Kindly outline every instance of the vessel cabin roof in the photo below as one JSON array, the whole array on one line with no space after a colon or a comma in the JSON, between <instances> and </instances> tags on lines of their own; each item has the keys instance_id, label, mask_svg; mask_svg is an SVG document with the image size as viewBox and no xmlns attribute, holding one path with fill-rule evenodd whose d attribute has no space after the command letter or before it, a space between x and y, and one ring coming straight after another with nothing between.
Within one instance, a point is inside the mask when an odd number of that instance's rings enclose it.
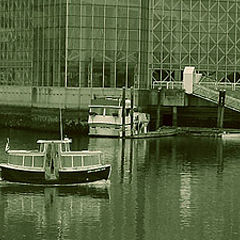
<instances>
[{"instance_id":1,"label":"vessel cabin roof","mask_svg":"<svg viewBox=\"0 0 240 240\"><path fill-rule=\"evenodd\" d=\"M70 143L73 141L70 139L66 139L62 140L39 140L36 142L40 144L44 143L48 143L63 144Z\"/></svg>"},{"instance_id":2,"label":"vessel cabin roof","mask_svg":"<svg viewBox=\"0 0 240 240\"><path fill-rule=\"evenodd\" d=\"M119 99L107 99L100 98L96 99L92 99L91 101L91 105L95 105L98 106L100 105L105 106L120 106L120 102Z\"/></svg>"},{"instance_id":3,"label":"vessel cabin roof","mask_svg":"<svg viewBox=\"0 0 240 240\"><path fill-rule=\"evenodd\" d=\"M91 103L89 107L121 107L122 105L122 101L121 99L117 99L105 98L107 99L101 98L96 98L98 99L93 99L92 98ZM128 99L127 98L125 102L125 106L126 108L130 107L131 103L132 102Z\"/></svg>"}]
</instances>

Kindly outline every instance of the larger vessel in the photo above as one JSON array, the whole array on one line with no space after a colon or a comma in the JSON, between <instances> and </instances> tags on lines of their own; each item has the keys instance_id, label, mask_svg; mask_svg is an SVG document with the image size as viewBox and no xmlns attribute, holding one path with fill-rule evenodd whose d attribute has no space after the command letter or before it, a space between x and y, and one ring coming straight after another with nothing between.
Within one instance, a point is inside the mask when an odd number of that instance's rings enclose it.
<instances>
[{"instance_id":1,"label":"larger vessel","mask_svg":"<svg viewBox=\"0 0 240 240\"><path fill-rule=\"evenodd\" d=\"M40 144L39 150L10 150L7 143L6 148L6 152L8 156L8 162L4 164L0 164L1 172L1 179L12 182L40 184L70 184L87 183L102 180L107 180L110 173L110 165L102 163L103 154L99 151L71 151L70 148L71 139L67 138L63 140L38 140L37 143Z\"/></svg>"},{"instance_id":2,"label":"larger vessel","mask_svg":"<svg viewBox=\"0 0 240 240\"><path fill-rule=\"evenodd\" d=\"M108 97L104 98L96 98L91 100L91 104L89 106L89 118L88 116L89 134L91 136L101 136L122 137L123 132L125 129L125 136L129 136L147 132L148 125L150 120L149 114L138 112L137 113L136 108L131 109L131 101L127 99L125 101L125 112L123 112L123 103L121 98ZM132 128L131 125L131 110L133 111L132 118Z\"/></svg>"}]
</instances>

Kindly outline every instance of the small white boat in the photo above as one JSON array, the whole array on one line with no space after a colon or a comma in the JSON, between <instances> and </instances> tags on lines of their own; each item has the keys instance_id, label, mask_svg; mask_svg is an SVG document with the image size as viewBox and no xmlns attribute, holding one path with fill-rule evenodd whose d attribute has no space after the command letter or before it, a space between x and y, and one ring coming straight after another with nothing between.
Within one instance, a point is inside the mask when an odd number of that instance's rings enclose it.
<instances>
[{"instance_id":1,"label":"small white boat","mask_svg":"<svg viewBox=\"0 0 240 240\"><path fill-rule=\"evenodd\" d=\"M8 142L5 149L8 157L8 162L4 164L0 164L2 180L5 180L11 182L30 183L35 184L69 184L88 183L103 180L107 180L110 174L110 165L102 163L103 154L99 151L71 151L70 148L71 139L67 138L63 140L38 140L37 143L40 144L39 150L10 150Z\"/></svg>"},{"instance_id":2,"label":"small white boat","mask_svg":"<svg viewBox=\"0 0 240 240\"><path fill-rule=\"evenodd\" d=\"M221 135L222 139L235 139L238 140L236 139L240 140L240 133L238 132L223 132Z\"/></svg>"},{"instance_id":3,"label":"small white boat","mask_svg":"<svg viewBox=\"0 0 240 240\"><path fill-rule=\"evenodd\" d=\"M88 119L89 131L89 136L105 136L118 137L122 137L123 127L123 107L121 98L106 97L108 98L102 98L92 99L89 108L89 115ZM145 113L141 113L134 110L133 115L133 126L132 130L134 135L142 133L147 133L147 129L150 121L150 115ZM131 136L131 101L127 99L125 102L125 136Z\"/></svg>"}]
</instances>

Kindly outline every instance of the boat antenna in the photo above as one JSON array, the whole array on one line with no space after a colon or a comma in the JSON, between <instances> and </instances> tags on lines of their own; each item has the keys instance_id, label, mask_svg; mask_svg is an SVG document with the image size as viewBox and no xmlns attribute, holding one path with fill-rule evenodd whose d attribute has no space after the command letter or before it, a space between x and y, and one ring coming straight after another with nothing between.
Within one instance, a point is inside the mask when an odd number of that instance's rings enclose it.
<instances>
[{"instance_id":1,"label":"boat antenna","mask_svg":"<svg viewBox=\"0 0 240 240\"><path fill-rule=\"evenodd\" d=\"M62 141L63 139L63 130L62 119L62 115L61 106L60 108L60 112L59 110L60 118L60 135Z\"/></svg>"}]
</instances>

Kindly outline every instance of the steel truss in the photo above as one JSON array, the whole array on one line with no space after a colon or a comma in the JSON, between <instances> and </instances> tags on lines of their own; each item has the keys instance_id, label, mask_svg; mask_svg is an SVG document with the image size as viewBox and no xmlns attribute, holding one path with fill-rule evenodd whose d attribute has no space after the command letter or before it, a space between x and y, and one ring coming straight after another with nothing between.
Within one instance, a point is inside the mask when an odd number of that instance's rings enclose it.
<instances>
[{"instance_id":1,"label":"steel truss","mask_svg":"<svg viewBox=\"0 0 240 240\"><path fill-rule=\"evenodd\" d=\"M152 39L151 50L151 59L149 71L152 76L152 81L177 81L182 80L182 72L185 66L195 66L197 70L202 73L213 81L220 82L232 82L236 83L240 81L240 72L238 68L240 61L240 2L227 0L197 0L199 1L191 0L187 1L183 0L152 0L151 5L151 13L152 17L151 32Z\"/></svg>"}]
</instances>

